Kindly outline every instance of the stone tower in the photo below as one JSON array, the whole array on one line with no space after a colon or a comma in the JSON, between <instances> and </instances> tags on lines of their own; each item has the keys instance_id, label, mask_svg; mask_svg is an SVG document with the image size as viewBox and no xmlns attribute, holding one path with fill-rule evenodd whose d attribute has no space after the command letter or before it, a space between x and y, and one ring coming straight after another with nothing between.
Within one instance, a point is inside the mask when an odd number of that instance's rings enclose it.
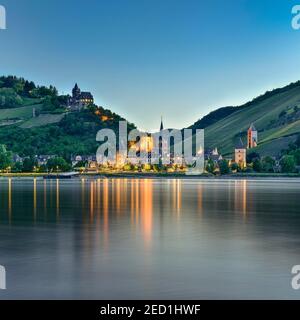
<instances>
[{"instance_id":1,"label":"stone tower","mask_svg":"<svg viewBox=\"0 0 300 320\"><path fill-rule=\"evenodd\" d=\"M258 142L258 133L254 125L252 123L249 129L248 128L247 137L247 147L248 149L255 148L257 146Z\"/></svg>"}]
</instances>

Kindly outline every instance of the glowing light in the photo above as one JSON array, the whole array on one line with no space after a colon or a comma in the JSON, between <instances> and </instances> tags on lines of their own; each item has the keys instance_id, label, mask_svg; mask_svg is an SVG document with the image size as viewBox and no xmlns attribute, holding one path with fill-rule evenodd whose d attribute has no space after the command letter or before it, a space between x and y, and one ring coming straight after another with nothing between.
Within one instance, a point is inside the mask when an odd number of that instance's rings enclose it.
<instances>
[{"instance_id":1,"label":"glowing light","mask_svg":"<svg viewBox=\"0 0 300 320\"><path fill-rule=\"evenodd\" d=\"M36 220L37 206L37 201L36 186L36 178L34 178L34 179L33 183L34 181L33 188L34 188L33 193L33 199L34 215L34 221Z\"/></svg>"},{"instance_id":2,"label":"glowing light","mask_svg":"<svg viewBox=\"0 0 300 320\"><path fill-rule=\"evenodd\" d=\"M154 141L152 137L148 137L149 136L145 137L142 137L140 143L140 147L141 151L146 152L151 152L153 149L154 145Z\"/></svg>"}]
</instances>

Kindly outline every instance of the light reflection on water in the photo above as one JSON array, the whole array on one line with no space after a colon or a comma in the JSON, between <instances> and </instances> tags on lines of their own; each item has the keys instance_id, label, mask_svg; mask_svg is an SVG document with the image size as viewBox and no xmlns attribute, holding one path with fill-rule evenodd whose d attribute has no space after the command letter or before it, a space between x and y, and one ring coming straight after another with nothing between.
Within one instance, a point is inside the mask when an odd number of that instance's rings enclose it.
<instances>
[{"instance_id":1,"label":"light reflection on water","mask_svg":"<svg viewBox=\"0 0 300 320\"><path fill-rule=\"evenodd\" d=\"M295 264L300 264L300 207L298 203L300 189L298 180L258 181L240 180L120 179L78 179L67 181L62 180L22 179L2 179L0 183L0 263L7 268L8 280L8 290L0 293L0 298L90 298L94 299L115 298L148 298L153 299L166 298L300 298L300 293L293 291L290 286L290 269Z\"/></svg>"}]
</instances>

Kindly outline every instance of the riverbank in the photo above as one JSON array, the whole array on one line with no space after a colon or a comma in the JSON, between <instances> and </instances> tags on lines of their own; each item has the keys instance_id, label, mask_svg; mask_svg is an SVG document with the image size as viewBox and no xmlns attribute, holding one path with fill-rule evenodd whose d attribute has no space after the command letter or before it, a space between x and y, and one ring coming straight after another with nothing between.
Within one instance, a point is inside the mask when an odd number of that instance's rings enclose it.
<instances>
[{"instance_id":1,"label":"riverbank","mask_svg":"<svg viewBox=\"0 0 300 320\"><path fill-rule=\"evenodd\" d=\"M214 175L210 174L194 175L187 175L184 173L158 173L142 172L138 173L134 172L101 172L97 173L84 173L80 174L72 179L85 178L118 178L141 179L167 179L206 179L217 180L224 179L222 180L235 179L272 179L289 178L298 179L300 178L300 174L296 174L268 173L239 173L224 175ZM2 178L42 178L48 174L46 173L2 173L0 176ZM56 175L52 174L54 176Z\"/></svg>"}]
</instances>

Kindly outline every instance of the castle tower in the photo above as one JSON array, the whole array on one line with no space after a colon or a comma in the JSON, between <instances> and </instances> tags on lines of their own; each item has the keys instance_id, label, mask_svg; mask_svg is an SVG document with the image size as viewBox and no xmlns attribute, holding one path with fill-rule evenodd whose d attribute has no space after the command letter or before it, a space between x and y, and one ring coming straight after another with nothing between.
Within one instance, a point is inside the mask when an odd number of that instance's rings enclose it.
<instances>
[{"instance_id":1,"label":"castle tower","mask_svg":"<svg viewBox=\"0 0 300 320\"><path fill-rule=\"evenodd\" d=\"M248 149L255 148L257 146L258 142L258 133L254 125L252 123L251 125L247 132L247 147Z\"/></svg>"},{"instance_id":2,"label":"castle tower","mask_svg":"<svg viewBox=\"0 0 300 320\"><path fill-rule=\"evenodd\" d=\"M243 143L241 138L240 138L238 143L235 148L235 163L237 163L242 169L246 167L246 149Z\"/></svg>"},{"instance_id":3,"label":"castle tower","mask_svg":"<svg viewBox=\"0 0 300 320\"><path fill-rule=\"evenodd\" d=\"M77 84L78 83L76 83L72 91L72 96L74 100L79 100L81 93L81 91Z\"/></svg>"}]
</instances>

